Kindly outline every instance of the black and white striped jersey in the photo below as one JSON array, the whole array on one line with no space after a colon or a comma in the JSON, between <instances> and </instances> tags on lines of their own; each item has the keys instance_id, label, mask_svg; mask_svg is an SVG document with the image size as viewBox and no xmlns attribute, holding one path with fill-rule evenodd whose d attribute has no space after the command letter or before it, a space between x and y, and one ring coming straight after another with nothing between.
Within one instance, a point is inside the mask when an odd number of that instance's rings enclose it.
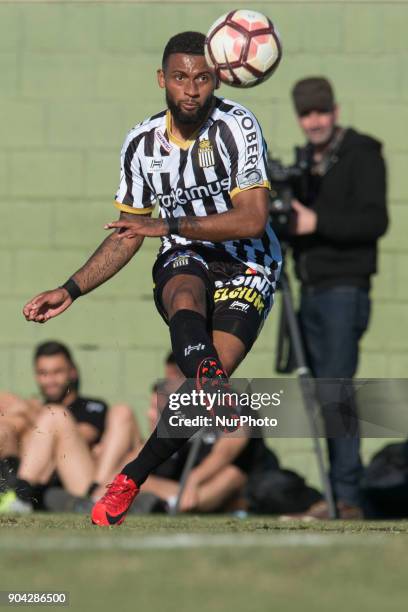
<instances>
[{"instance_id":1,"label":"black and white striped jersey","mask_svg":"<svg viewBox=\"0 0 408 612\"><path fill-rule=\"evenodd\" d=\"M121 178L115 201L116 208L123 211L138 214L149 214L158 203L160 217L203 216L226 212L232 208L231 198L238 192L261 186L269 187L266 157L266 147L259 124L253 114L240 104L224 99L216 98L216 104L211 114L192 140L182 142L171 134L171 120L169 111L164 111L135 126L128 134L121 151ZM274 268L282 262L279 244L269 222L263 236L258 239L244 239L221 242L193 241L177 235L162 237L161 254L174 247L198 244L229 253L233 257L258 270Z\"/></svg>"}]
</instances>

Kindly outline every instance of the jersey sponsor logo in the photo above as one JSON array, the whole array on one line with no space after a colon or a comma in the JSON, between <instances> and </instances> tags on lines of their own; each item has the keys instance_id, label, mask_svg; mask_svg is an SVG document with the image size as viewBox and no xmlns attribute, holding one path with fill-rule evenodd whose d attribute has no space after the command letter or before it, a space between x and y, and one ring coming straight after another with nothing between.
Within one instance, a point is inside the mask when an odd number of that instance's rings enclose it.
<instances>
[{"instance_id":1,"label":"jersey sponsor logo","mask_svg":"<svg viewBox=\"0 0 408 612\"><path fill-rule=\"evenodd\" d=\"M265 302L260 292L256 291L255 289L244 286L245 287L233 288L226 287L219 289L217 289L214 294L214 302L225 301L229 299L234 299L243 300L251 304L256 308L259 313L261 313L265 307Z\"/></svg>"},{"instance_id":2,"label":"jersey sponsor logo","mask_svg":"<svg viewBox=\"0 0 408 612\"><path fill-rule=\"evenodd\" d=\"M172 189L171 194L158 194L159 204L168 209L176 208L179 205L185 204L193 200L202 199L207 197L220 195L223 191L229 191L230 179L227 177L220 181L218 180L208 183L205 185L198 185L182 189L183 188Z\"/></svg>"},{"instance_id":3,"label":"jersey sponsor logo","mask_svg":"<svg viewBox=\"0 0 408 612\"><path fill-rule=\"evenodd\" d=\"M170 152L171 151L173 147L165 137L164 135L160 130L156 130L155 134L155 138L160 142L160 144L163 148L165 151Z\"/></svg>"},{"instance_id":4,"label":"jersey sponsor logo","mask_svg":"<svg viewBox=\"0 0 408 612\"><path fill-rule=\"evenodd\" d=\"M246 287L255 289L259 292L265 297L269 296L270 290L270 284L268 280L264 277L257 275L258 276L248 275L239 275L230 280L226 281L222 281L216 280L214 285L218 288L229 287L231 286L236 287ZM231 296L234 297L239 297L237 296Z\"/></svg>"},{"instance_id":5,"label":"jersey sponsor logo","mask_svg":"<svg viewBox=\"0 0 408 612\"><path fill-rule=\"evenodd\" d=\"M163 165L163 160L161 159L154 159L154 157L151 161L150 165L150 169L153 171L160 171Z\"/></svg>"},{"instance_id":6,"label":"jersey sponsor logo","mask_svg":"<svg viewBox=\"0 0 408 612\"><path fill-rule=\"evenodd\" d=\"M210 141L206 139L200 141L198 148L198 158L199 164L201 168L206 168L213 167L215 164L213 147Z\"/></svg>"},{"instance_id":7,"label":"jersey sponsor logo","mask_svg":"<svg viewBox=\"0 0 408 612\"><path fill-rule=\"evenodd\" d=\"M259 146L258 137L254 121L251 116L248 115L246 111L236 108L233 113L238 119L240 125L243 131L246 143L246 156L245 169L252 169L258 164L259 154Z\"/></svg>"},{"instance_id":8,"label":"jersey sponsor logo","mask_svg":"<svg viewBox=\"0 0 408 612\"><path fill-rule=\"evenodd\" d=\"M149 156L144 156L143 161L142 159L143 168L146 173L157 172L163 172L168 170L168 168L171 164L170 157L165 157L155 156L157 157Z\"/></svg>"},{"instance_id":9,"label":"jersey sponsor logo","mask_svg":"<svg viewBox=\"0 0 408 612\"><path fill-rule=\"evenodd\" d=\"M184 351L184 355L187 356L193 351L198 351L203 350L205 349L205 345L201 343L196 344L198 345L189 345Z\"/></svg>"},{"instance_id":10,"label":"jersey sponsor logo","mask_svg":"<svg viewBox=\"0 0 408 612\"><path fill-rule=\"evenodd\" d=\"M243 302L235 301L229 306L229 309L234 310L238 310L244 312L246 312L249 308L249 304L244 304Z\"/></svg>"},{"instance_id":11,"label":"jersey sponsor logo","mask_svg":"<svg viewBox=\"0 0 408 612\"><path fill-rule=\"evenodd\" d=\"M88 402L87 402L85 407L88 412L102 412L104 408L103 404L102 404L98 402L90 401Z\"/></svg>"},{"instance_id":12,"label":"jersey sponsor logo","mask_svg":"<svg viewBox=\"0 0 408 612\"><path fill-rule=\"evenodd\" d=\"M263 186L263 178L261 170L257 169L251 169L243 172L239 174L237 174L236 178L237 184L240 189L244 189L257 185Z\"/></svg>"}]
</instances>

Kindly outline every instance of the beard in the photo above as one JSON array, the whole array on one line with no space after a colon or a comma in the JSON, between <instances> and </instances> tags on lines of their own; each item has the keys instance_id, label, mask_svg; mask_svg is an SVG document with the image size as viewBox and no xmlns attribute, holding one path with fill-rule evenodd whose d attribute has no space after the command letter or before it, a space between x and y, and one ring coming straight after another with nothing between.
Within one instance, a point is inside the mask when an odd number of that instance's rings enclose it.
<instances>
[{"instance_id":1,"label":"beard","mask_svg":"<svg viewBox=\"0 0 408 612\"><path fill-rule=\"evenodd\" d=\"M43 398L46 403L54 403L61 404L65 398L68 393L72 390L72 383L69 383L68 385L60 388L58 393L53 394L55 395L49 396L47 393L45 389L41 389L41 391Z\"/></svg>"},{"instance_id":2,"label":"beard","mask_svg":"<svg viewBox=\"0 0 408 612\"><path fill-rule=\"evenodd\" d=\"M192 125L196 124L201 123L205 120L213 104L214 97L213 94L210 94L202 106L198 107L196 111L188 114L182 111L180 107L171 99L167 91L166 92L166 102L169 109L174 119L179 123L186 125Z\"/></svg>"}]
</instances>

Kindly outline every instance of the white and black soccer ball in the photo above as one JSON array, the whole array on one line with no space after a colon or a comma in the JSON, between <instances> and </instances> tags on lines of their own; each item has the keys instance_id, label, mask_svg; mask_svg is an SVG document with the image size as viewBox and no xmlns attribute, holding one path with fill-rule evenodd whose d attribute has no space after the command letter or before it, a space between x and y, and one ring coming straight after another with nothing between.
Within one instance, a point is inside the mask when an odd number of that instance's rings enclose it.
<instances>
[{"instance_id":1,"label":"white and black soccer ball","mask_svg":"<svg viewBox=\"0 0 408 612\"><path fill-rule=\"evenodd\" d=\"M205 41L205 54L206 60L210 67L214 68L218 77L223 83L236 87L253 87L263 82L272 75L278 66L282 56L282 47L279 34L272 22L264 15L256 11L243 9L232 11L216 20L209 30Z\"/></svg>"}]
</instances>

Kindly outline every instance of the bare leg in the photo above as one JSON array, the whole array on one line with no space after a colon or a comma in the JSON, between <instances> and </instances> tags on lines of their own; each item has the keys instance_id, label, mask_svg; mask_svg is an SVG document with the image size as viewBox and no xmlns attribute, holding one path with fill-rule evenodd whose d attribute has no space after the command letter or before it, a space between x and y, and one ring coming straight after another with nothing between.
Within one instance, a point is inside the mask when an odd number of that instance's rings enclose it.
<instances>
[{"instance_id":1,"label":"bare leg","mask_svg":"<svg viewBox=\"0 0 408 612\"><path fill-rule=\"evenodd\" d=\"M75 421L66 408L52 405L46 408L38 419L36 426L24 439L24 446L21 453L21 462L18 477L34 484L43 484L48 481L51 473L56 469L67 491L74 495L83 496L93 481L94 465L89 449L77 429Z\"/></svg>"},{"instance_id":2,"label":"bare leg","mask_svg":"<svg viewBox=\"0 0 408 612\"><path fill-rule=\"evenodd\" d=\"M135 456L142 443L140 431L134 414L132 410L129 406L120 404L112 407L108 412L107 423L106 428L98 449L98 453L97 466L95 476L95 482L105 485L112 480L113 476L126 464L129 453L133 451L133 457Z\"/></svg>"},{"instance_id":3,"label":"bare leg","mask_svg":"<svg viewBox=\"0 0 408 612\"><path fill-rule=\"evenodd\" d=\"M0 392L0 421L2 417L14 419L20 430L20 433L27 429L33 425L39 413L42 411L43 407L39 401L35 399L30 399L26 400L14 394L6 392Z\"/></svg>"},{"instance_id":4,"label":"bare leg","mask_svg":"<svg viewBox=\"0 0 408 612\"><path fill-rule=\"evenodd\" d=\"M166 501L171 497L177 496L179 489L179 483L173 480L152 475L148 477L143 486L143 492L149 492Z\"/></svg>"},{"instance_id":5,"label":"bare leg","mask_svg":"<svg viewBox=\"0 0 408 612\"><path fill-rule=\"evenodd\" d=\"M221 470L217 475L200 485L198 491L198 503L195 510L201 512L212 512L220 509L233 497L239 494L246 483L247 477L240 469L233 465L228 465ZM180 508L183 512L183 499L182 497Z\"/></svg>"},{"instance_id":6,"label":"bare leg","mask_svg":"<svg viewBox=\"0 0 408 612\"><path fill-rule=\"evenodd\" d=\"M14 423L4 418L0 422L0 458L8 457L13 456L17 457L19 453L19 441L18 443L19 434L18 427Z\"/></svg>"},{"instance_id":7,"label":"bare leg","mask_svg":"<svg viewBox=\"0 0 408 612\"><path fill-rule=\"evenodd\" d=\"M201 278L190 275L179 274L167 282L163 290L162 301L165 309L170 320L175 313L181 309L189 309L199 313L205 316L206 312L206 296L205 287Z\"/></svg>"},{"instance_id":8,"label":"bare leg","mask_svg":"<svg viewBox=\"0 0 408 612\"><path fill-rule=\"evenodd\" d=\"M19 396L8 392L0 391L0 416L5 416L9 417L18 415L29 418L29 414L30 406L28 402Z\"/></svg>"}]
</instances>

